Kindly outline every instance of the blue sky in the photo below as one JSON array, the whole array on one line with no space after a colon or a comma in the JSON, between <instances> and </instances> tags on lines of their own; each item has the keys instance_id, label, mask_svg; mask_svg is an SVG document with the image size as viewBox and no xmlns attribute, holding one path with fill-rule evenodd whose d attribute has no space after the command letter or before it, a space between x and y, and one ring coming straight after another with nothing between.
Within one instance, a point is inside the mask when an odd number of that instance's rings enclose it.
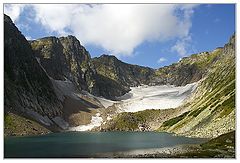
<instances>
[{"instance_id":1,"label":"blue sky","mask_svg":"<svg viewBox=\"0 0 240 163\"><path fill-rule=\"evenodd\" d=\"M192 26L190 31L192 38L191 46L193 46L187 55L189 55L205 51L209 51L213 50L217 47L222 47L226 43L227 43L230 37L235 31L235 5L202 5L197 7L193 14L192 21ZM171 47L174 41L172 40L162 43L154 42L156 43L145 43L135 49L139 54L132 58L128 57L122 57L123 61L135 64L138 64L155 68L157 68L160 66L164 66L178 61L182 57L175 52L171 52ZM167 61L160 63L155 62L161 57L167 58Z\"/></svg>"},{"instance_id":2,"label":"blue sky","mask_svg":"<svg viewBox=\"0 0 240 163\"><path fill-rule=\"evenodd\" d=\"M213 50L217 47L223 46L228 41L230 37L235 31L235 5L231 4L191 5L178 6L156 5L147 6L141 5L137 6L125 5L100 6L102 5L92 6L75 5L67 6L51 6L47 4L42 6L20 5L13 5L9 4L4 6L4 12L9 15L22 33L29 39L35 39L47 36L65 36L69 34L75 35L90 53L93 58L102 54L110 54L115 55L123 61L128 63L157 68L176 62L181 58L196 53Z\"/></svg>"}]
</instances>

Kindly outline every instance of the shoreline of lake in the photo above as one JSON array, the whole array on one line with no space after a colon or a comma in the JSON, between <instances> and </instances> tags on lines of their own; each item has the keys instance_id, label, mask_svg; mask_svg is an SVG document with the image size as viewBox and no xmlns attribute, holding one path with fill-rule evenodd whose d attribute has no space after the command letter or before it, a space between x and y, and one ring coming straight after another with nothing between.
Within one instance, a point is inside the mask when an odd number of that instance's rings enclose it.
<instances>
[{"instance_id":1,"label":"shoreline of lake","mask_svg":"<svg viewBox=\"0 0 240 163\"><path fill-rule=\"evenodd\" d=\"M182 145L178 145L169 147L157 148L141 149L125 151L116 152L102 153L95 155L95 157L100 158L173 158L180 154L182 154L193 151L196 151L200 149L200 145L198 144L180 144Z\"/></svg>"}]
</instances>

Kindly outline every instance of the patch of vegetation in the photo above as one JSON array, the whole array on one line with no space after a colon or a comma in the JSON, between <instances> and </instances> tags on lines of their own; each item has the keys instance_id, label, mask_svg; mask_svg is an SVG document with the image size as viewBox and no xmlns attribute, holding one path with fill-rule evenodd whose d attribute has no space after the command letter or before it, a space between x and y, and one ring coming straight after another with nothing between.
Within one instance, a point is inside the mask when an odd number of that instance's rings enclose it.
<instances>
[{"instance_id":1,"label":"patch of vegetation","mask_svg":"<svg viewBox=\"0 0 240 163\"><path fill-rule=\"evenodd\" d=\"M228 99L223 102L222 107L223 107L222 112L221 112L219 117L227 116L228 115L234 110L235 106L235 94Z\"/></svg>"},{"instance_id":2,"label":"patch of vegetation","mask_svg":"<svg viewBox=\"0 0 240 163\"><path fill-rule=\"evenodd\" d=\"M226 100L221 104L220 104L211 112L214 113L220 113L219 118L221 118L230 114L235 108L235 93L232 95Z\"/></svg>"},{"instance_id":3,"label":"patch of vegetation","mask_svg":"<svg viewBox=\"0 0 240 163\"><path fill-rule=\"evenodd\" d=\"M235 66L234 61L231 57L231 61L230 63L226 63L225 59L221 58L223 59L219 60L215 65L214 63L215 68L213 68L206 79L205 79L203 84L207 90L214 88L213 90L208 93L209 96L215 97L218 99L223 96L235 89ZM227 84L232 83L229 85Z\"/></svg>"},{"instance_id":4,"label":"patch of vegetation","mask_svg":"<svg viewBox=\"0 0 240 163\"><path fill-rule=\"evenodd\" d=\"M221 135L218 137L210 140L205 143L201 144L200 146L196 146L188 151L188 152L181 153L177 153L171 157L178 158L234 158L235 156L235 131L233 131L222 135Z\"/></svg>"},{"instance_id":5,"label":"patch of vegetation","mask_svg":"<svg viewBox=\"0 0 240 163\"><path fill-rule=\"evenodd\" d=\"M156 110L152 109L153 110L146 110L133 113L130 113L126 112L119 114L115 119L114 117L113 122L111 126L111 129L118 130L130 131L134 131L138 129L139 124L144 124L154 119L159 115L161 111L160 110Z\"/></svg>"},{"instance_id":6,"label":"patch of vegetation","mask_svg":"<svg viewBox=\"0 0 240 163\"><path fill-rule=\"evenodd\" d=\"M152 110L147 110L136 112L134 114L135 116L142 120L146 120L154 118L160 114L161 110L157 110L151 109Z\"/></svg>"},{"instance_id":7,"label":"patch of vegetation","mask_svg":"<svg viewBox=\"0 0 240 163\"><path fill-rule=\"evenodd\" d=\"M222 150L230 148L235 148L235 131L233 131L228 133L227 133L219 136L219 137L212 139L209 141L205 143L201 144L201 147L204 149L222 149Z\"/></svg>"},{"instance_id":8,"label":"patch of vegetation","mask_svg":"<svg viewBox=\"0 0 240 163\"><path fill-rule=\"evenodd\" d=\"M189 113L190 112L186 112L177 117L170 119L166 121L162 124L162 127L172 126L180 121L186 117Z\"/></svg>"},{"instance_id":9,"label":"patch of vegetation","mask_svg":"<svg viewBox=\"0 0 240 163\"><path fill-rule=\"evenodd\" d=\"M235 94L233 95L222 103L222 104L225 108L226 106L230 107L234 107L235 105Z\"/></svg>"},{"instance_id":10,"label":"patch of vegetation","mask_svg":"<svg viewBox=\"0 0 240 163\"><path fill-rule=\"evenodd\" d=\"M4 127L7 128L11 129L15 129L15 127L16 127L14 123L14 120L8 113L4 115Z\"/></svg>"},{"instance_id":11,"label":"patch of vegetation","mask_svg":"<svg viewBox=\"0 0 240 163\"><path fill-rule=\"evenodd\" d=\"M138 123L141 123L139 122L143 120L141 119L136 118L138 117L134 117L133 113L123 113L119 115L114 120L115 122L113 128L117 130L128 130L133 131L137 129L138 127Z\"/></svg>"},{"instance_id":12,"label":"patch of vegetation","mask_svg":"<svg viewBox=\"0 0 240 163\"><path fill-rule=\"evenodd\" d=\"M31 135L36 135L45 133L49 133L49 130L39 124L34 121L30 120L18 115L14 114L10 112L11 113L5 113L4 116L4 136L14 136Z\"/></svg>"},{"instance_id":13,"label":"patch of vegetation","mask_svg":"<svg viewBox=\"0 0 240 163\"><path fill-rule=\"evenodd\" d=\"M200 99L196 104L195 107L197 107L201 106L201 104L205 103L205 106L210 106L209 110L210 109L212 112L218 112L224 109L223 108L219 103L227 97L225 96L231 96L235 94L235 77L232 72L226 77L222 77L219 82L218 79L213 78L215 81L216 85L215 85L211 82L206 84L210 86L212 83L215 86L211 86L213 88L211 91L204 95L204 98ZM191 115L196 114L196 115L201 112L200 108L199 110L195 110L194 112L190 113ZM232 104L232 108L228 109L227 114L229 110L229 114L233 108L234 110L235 104L236 103ZM208 79L207 77L206 81ZM216 107L216 108L213 107L217 106ZM217 80L217 84L216 82Z\"/></svg>"},{"instance_id":14,"label":"patch of vegetation","mask_svg":"<svg viewBox=\"0 0 240 163\"><path fill-rule=\"evenodd\" d=\"M235 91L235 82L232 82L228 87L227 86L225 90L224 88L224 92L225 96L226 96L232 92L234 89Z\"/></svg>"},{"instance_id":15,"label":"patch of vegetation","mask_svg":"<svg viewBox=\"0 0 240 163\"><path fill-rule=\"evenodd\" d=\"M199 108L190 112L189 116L197 117L206 107L207 106L202 106L204 107L199 107Z\"/></svg>"},{"instance_id":16,"label":"patch of vegetation","mask_svg":"<svg viewBox=\"0 0 240 163\"><path fill-rule=\"evenodd\" d=\"M205 69L207 65L211 64L215 59L217 57L222 53L222 50L218 50L214 52L203 56L205 57L201 59L197 62L196 63L197 66L201 69Z\"/></svg>"}]
</instances>

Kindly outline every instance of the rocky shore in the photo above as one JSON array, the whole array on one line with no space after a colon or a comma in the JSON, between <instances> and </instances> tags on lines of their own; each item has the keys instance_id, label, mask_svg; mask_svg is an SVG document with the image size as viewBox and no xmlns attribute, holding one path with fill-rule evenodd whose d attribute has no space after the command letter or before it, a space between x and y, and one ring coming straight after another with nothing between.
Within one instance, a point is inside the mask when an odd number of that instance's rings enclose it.
<instances>
[{"instance_id":1,"label":"rocky shore","mask_svg":"<svg viewBox=\"0 0 240 163\"><path fill-rule=\"evenodd\" d=\"M224 134L214 139L212 139L205 143L196 145L197 144L192 144L178 145L177 146L161 148L143 149L119 152L103 153L97 155L94 157L107 158L235 158L235 131L233 131L226 134Z\"/></svg>"}]
</instances>

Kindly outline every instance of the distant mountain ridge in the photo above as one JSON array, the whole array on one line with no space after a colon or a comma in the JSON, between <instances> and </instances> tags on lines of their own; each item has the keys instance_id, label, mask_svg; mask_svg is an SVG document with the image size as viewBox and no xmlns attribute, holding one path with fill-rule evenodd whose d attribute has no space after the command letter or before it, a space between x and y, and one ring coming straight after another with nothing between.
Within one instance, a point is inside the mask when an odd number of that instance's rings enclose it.
<instances>
[{"instance_id":1,"label":"distant mountain ridge","mask_svg":"<svg viewBox=\"0 0 240 163\"><path fill-rule=\"evenodd\" d=\"M130 90L130 87L142 85L142 84L149 85L162 85L167 84L181 86L198 81L203 78L206 73L206 71L218 58L218 52L211 54L208 52L204 52L199 54L195 54L184 58L180 61L169 66L166 66L155 70L151 68L125 63L119 60L114 56L106 55L102 55L99 57L91 58L88 52L73 35L59 38L53 37L48 37L32 41L30 43L36 57L39 58L40 62L50 77L54 79L61 80L67 79L75 83L75 84L79 90L84 90L98 96L102 96L109 99L115 99L115 97L122 96Z\"/></svg>"}]
</instances>

